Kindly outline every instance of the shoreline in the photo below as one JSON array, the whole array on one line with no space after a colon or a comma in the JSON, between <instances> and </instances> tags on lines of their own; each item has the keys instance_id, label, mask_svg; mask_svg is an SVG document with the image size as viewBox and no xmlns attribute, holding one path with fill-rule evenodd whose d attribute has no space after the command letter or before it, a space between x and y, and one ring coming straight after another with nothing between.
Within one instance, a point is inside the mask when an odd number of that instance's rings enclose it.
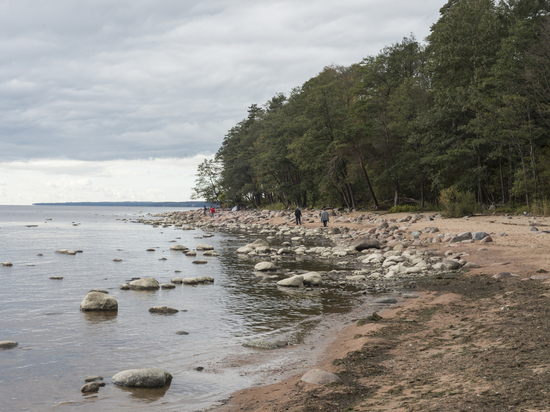
<instances>
[{"instance_id":1,"label":"shoreline","mask_svg":"<svg viewBox=\"0 0 550 412\"><path fill-rule=\"evenodd\" d=\"M353 410L444 410L456 410L457 401L476 406L482 411L486 404L502 405L502 401L494 401L490 393L492 388L506 385L506 380L502 378L491 386L482 375L482 386L469 384L467 379L454 378L454 384L444 395L453 401L441 402L438 379L422 381L419 390L405 388L414 385L402 377L395 382L395 365L405 363L403 355L410 347L419 351L407 356L419 359L415 375L431 374L432 366L436 359L440 363L449 362L448 358L461 358L460 352L468 345L473 352L491 350L492 345L477 340L472 333L461 338L460 350L449 345L443 352L422 347L423 341L456 328L456 317L460 316L460 331L470 331L480 326L476 320L477 312L487 304L487 300L501 299L512 301L507 295L498 295L504 284L512 297L518 288L534 285L527 293L536 294L548 288L548 279L542 272L550 271L550 260L544 253L550 245L550 236L531 232L533 226L549 226L548 218L532 218L525 216L476 216L468 219L435 219L433 225L439 227L442 233L485 230L493 236L493 242L482 247L477 243L448 243L430 244L443 253L449 250L467 255L469 261L475 261L480 267L466 270L459 276L460 284L491 282L486 295L472 303L466 287L461 290L429 290L440 287L439 283L454 284L457 280L420 280L422 292L418 299L410 299L380 313L383 319L382 323L368 323L361 327L343 324L319 357L315 367L342 375L349 372L345 359L358 353L368 352L380 345L381 336L394 334L390 329L419 324L421 331L406 331L410 343L393 342L373 358L385 358L377 367L385 370L375 375L386 384L373 386L368 376L355 376L354 381L335 386L321 386L301 382L299 374L270 385L252 387L236 392L227 404L211 409L221 412L283 410L299 411L306 410L325 410L327 403L336 410L343 410L350 405L350 392L362 392L360 397L352 397ZM528 407L538 403L525 399L508 399L503 402ZM290 225L289 218L280 217L269 220L266 226ZM492 307L483 322L498 322L499 311ZM331 222L328 227L357 228L357 224L350 222ZM519 275L499 280L493 279L492 275L504 272ZM427 222L416 222L409 226L410 232L423 229ZM507 330L501 327L499 342L511 339ZM405 214L385 215L385 217L398 220ZM306 223L305 227L319 227L319 222ZM486 368L498 370L498 365L489 363ZM513 354L507 357L501 354L500 363L504 357L512 363ZM360 212L342 215L353 219ZM534 321L523 328L538 328ZM370 230L377 226L367 223L365 229ZM350 359L349 364L357 366L357 359ZM418 396L425 389L430 397ZM459 311L459 315L449 316L451 311ZM388 369L392 361L394 366Z\"/></svg>"}]
</instances>

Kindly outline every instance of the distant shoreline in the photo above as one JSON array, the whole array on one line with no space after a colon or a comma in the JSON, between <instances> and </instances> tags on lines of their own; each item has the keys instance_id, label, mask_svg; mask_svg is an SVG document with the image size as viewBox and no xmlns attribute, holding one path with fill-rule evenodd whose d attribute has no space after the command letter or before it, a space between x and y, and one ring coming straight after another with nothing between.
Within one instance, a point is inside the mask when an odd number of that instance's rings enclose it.
<instances>
[{"instance_id":1,"label":"distant shoreline","mask_svg":"<svg viewBox=\"0 0 550 412\"><path fill-rule=\"evenodd\" d=\"M210 204L205 202L198 201L170 202L147 202L137 201L135 202L130 201L126 202L75 202L53 203L33 203L32 206L116 206L139 207L198 207L210 206Z\"/></svg>"}]
</instances>

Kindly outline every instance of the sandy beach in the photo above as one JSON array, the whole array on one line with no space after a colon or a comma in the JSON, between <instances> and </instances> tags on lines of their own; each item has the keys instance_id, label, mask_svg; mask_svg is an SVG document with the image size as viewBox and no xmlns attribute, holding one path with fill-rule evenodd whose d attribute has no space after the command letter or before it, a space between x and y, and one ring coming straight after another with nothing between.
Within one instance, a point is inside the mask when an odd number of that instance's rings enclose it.
<instances>
[{"instance_id":1,"label":"sandy beach","mask_svg":"<svg viewBox=\"0 0 550 412\"><path fill-rule=\"evenodd\" d=\"M379 314L382 319L345 325L330 338L318 357L316 368L337 374L344 383L339 384L317 385L300 381L304 371L296 371L296 375L271 385L255 387L238 392L219 411L412 411L507 410L538 411L549 410L550 336L550 293L548 275L550 268L550 234L543 232L549 228L550 219L542 217L484 215L457 219L439 218L429 223L421 219L408 227L409 232L436 225L442 234L481 231L489 233L494 241L487 243L430 243L429 247L444 253L461 253L468 262L474 262L481 267L460 271L457 277L424 278L418 280L417 299L408 299ZM330 222L329 227L358 227L353 221L360 211L341 215L345 218ZM268 225L292 225L286 216L268 220ZM391 221L403 218L406 213L381 216ZM492 276L504 272L513 275L498 280ZM318 220L304 225L317 228L321 225ZM375 228L375 224L362 224L361 229Z\"/></svg>"}]
</instances>

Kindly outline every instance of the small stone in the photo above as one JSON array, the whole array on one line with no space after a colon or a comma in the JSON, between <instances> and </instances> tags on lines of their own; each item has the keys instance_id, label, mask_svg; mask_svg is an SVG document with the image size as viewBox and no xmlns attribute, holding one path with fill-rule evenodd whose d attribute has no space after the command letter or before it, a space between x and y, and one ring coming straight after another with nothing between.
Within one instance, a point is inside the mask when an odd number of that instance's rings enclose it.
<instances>
[{"instance_id":1,"label":"small stone","mask_svg":"<svg viewBox=\"0 0 550 412\"><path fill-rule=\"evenodd\" d=\"M373 303L378 304L392 304L397 303L397 300L393 298L378 298L373 301Z\"/></svg>"},{"instance_id":2,"label":"small stone","mask_svg":"<svg viewBox=\"0 0 550 412\"><path fill-rule=\"evenodd\" d=\"M113 259L113 262L122 262L122 259L120 258L117 258Z\"/></svg>"},{"instance_id":3,"label":"small stone","mask_svg":"<svg viewBox=\"0 0 550 412\"><path fill-rule=\"evenodd\" d=\"M85 382L93 382L98 380L102 380L105 379L101 376L97 375L93 376L90 376L84 379Z\"/></svg>"},{"instance_id":4,"label":"small stone","mask_svg":"<svg viewBox=\"0 0 550 412\"><path fill-rule=\"evenodd\" d=\"M209 263L205 260L196 260L191 263L195 264L205 264Z\"/></svg>"},{"instance_id":5,"label":"small stone","mask_svg":"<svg viewBox=\"0 0 550 412\"><path fill-rule=\"evenodd\" d=\"M162 284L161 287L163 289L174 289L175 287L175 285L170 283L164 283L166 284Z\"/></svg>"},{"instance_id":6,"label":"small stone","mask_svg":"<svg viewBox=\"0 0 550 412\"><path fill-rule=\"evenodd\" d=\"M176 309L171 307L165 306L156 306L149 309L149 312L154 313L169 314L173 314L178 312L180 311Z\"/></svg>"},{"instance_id":7,"label":"small stone","mask_svg":"<svg viewBox=\"0 0 550 412\"><path fill-rule=\"evenodd\" d=\"M498 279L502 279L512 277L512 274L509 272L501 272L492 276L493 278Z\"/></svg>"},{"instance_id":8,"label":"small stone","mask_svg":"<svg viewBox=\"0 0 550 412\"><path fill-rule=\"evenodd\" d=\"M278 347L276 343L262 339L257 339L259 340L254 340L247 342L243 344L244 347L248 347L262 349L266 349L270 350L277 349Z\"/></svg>"},{"instance_id":9,"label":"small stone","mask_svg":"<svg viewBox=\"0 0 550 412\"><path fill-rule=\"evenodd\" d=\"M90 382L81 387L81 392L83 393L87 393L98 392L100 387L104 387L106 384L103 382Z\"/></svg>"},{"instance_id":10,"label":"small stone","mask_svg":"<svg viewBox=\"0 0 550 412\"><path fill-rule=\"evenodd\" d=\"M260 262L255 265L254 270L259 271L276 271L277 269L275 265L271 262Z\"/></svg>"},{"instance_id":11,"label":"small stone","mask_svg":"<svg viewBox=\"0 0 550 412\"><path fill-rule=\"evenodd\" d=\"M13 266L14 265L10 262L2 262L0 263L2 266L9 267Z\"/></svg>"},{"instance_id":12,"label":"small stone","mask_svg":"<svg viewBox=\"0 0 550 412\"><path fill-rule=\"evenodd\" d=\"M62 280L63 278L63 276L51 276L53 277L49 277L49 279L56 280Z\"/></svg>"},{"instance_id":13,"label":"small stone","mask_svg":"<svg viewBox=\"0 0 550 412\"><path fill-rule=\"evenodd\" d=\"M175 333L178 335L189 335L189 333L185 331L179 331Z\"/></svg>"}]
</instances>

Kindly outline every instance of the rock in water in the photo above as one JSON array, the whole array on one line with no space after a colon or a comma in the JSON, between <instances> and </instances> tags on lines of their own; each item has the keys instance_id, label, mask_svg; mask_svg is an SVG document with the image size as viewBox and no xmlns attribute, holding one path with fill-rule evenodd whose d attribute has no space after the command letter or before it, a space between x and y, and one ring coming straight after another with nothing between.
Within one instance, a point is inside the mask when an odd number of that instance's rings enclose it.
<instances>
[{"instance_id":1,"label":"rock in water","mask_svg":"<svg viewBox=\"0 0 550 412\"><path fill-rule=\"evenodd\" d=\"M10 349L15 347L18 346L18 342L12 341L0 341L0 349Z\"/></svg>"},{"instance_id":2,"label":"rock in water","mask_svg":"<svg viewBox=\"0 0 550 412\"><path fill-rule=\"evenodd\" d=\"M112 377L113 383L120 386L139 388L160 388L169 385L172 380L172 375L166 371L155 368L151 368L147 369L136 369L123 371L116 374Z\"/></svg>"},{"instance_id":3,"label":"rock in water","mask_svg":"<svg viewBox=\"0 0 550 412\"><path fill-rule=\"evenodd\" d=\"M186 246L178 244L170 246L170 250L183 251L189 249Z\"/></svg>"},{"instance_id":4,"label":"rock in water","mask_svg":"<svg viewBox=\"0 0 550 412\"><path fill-rule=\"evenodd\" d=\"M300 276L303 276L303 283L306 285L317 286L321 285L322 281L321 275L317 272L308 272Z\"/></svg>"},{"instance_id":5,"label":"rock in water","mask_svg":"<svg viewBox=\"0 0 550 412\"><path fill-rule=\"evenodd\" d=\"M312 369L302 376L301 381L308 383L322 385L333 383L342 383L342 381L337 375L323 370L317 369Z\"/></svg>"},{"instance_id":6,"label":"rock in water","mask_svg":"<svg viewBox=\"0 0 550 412\"><path fill-rule=\"evenodd\" d=\"M156 307L151 307L148 312L155 313L171 314L176 313L180 311L176 309L171 307L165 306L154 306Z\"/></svg>"},{"instance_id":7,"label":"rock in water","mask_svg":"<svg viewBox=\"0 0 550 412\"><path fill-rule=\"evenodd\" d=\"M153 278L143 278L145 279L140 279L129 282L128 285L129 289L134 290L157 290L161 287L160 286L157 280Z\"/></svg>"},{"instance_id":8,"label":"rock in water","mask_svg":"<svg viewBox=\"0 0 550 412\"><path fill-rule=\"evenodd\" d=\"M104 293L98 292L89 292L79 306L81 311L114 311L118 310L118 303L116 299Z\"/></svg>"},{"instance_id":9,"label":"rock in water","mask_svg":"<svg viewBox=\"0 0 550 412\"><path fill-rule=\"evenodd\" d=\"M199 244L194 248L197 250L214 250L214 247L210 245L202 243L200 244Z\"/></svg>"},{"instance_id":10,"label":"rock in water","mask_svg":"<svg viewBox=\"0 0 550 412\"><path fill-rule=\"evenodd\" d=\"M103 382L90 382L81 387L81 392L84 393L98 392L100 387L104 387L106 384Z\"/></svg>"},{"instance_id":11,"label":"rock in water","mask_svg":"<svg viewBox=\"0 0 550 412\"><path fill-rule=\"evenodd\" d=\"M304 277L300 275L296 275L289 278L281 280L277 282L277 285L281 286L290 287L298 287L302 286L304 281Z\"/></svg>"},{"instance_id":12,"label":"rock in water","mask_svg":"<svg viewBox=\"0 0 550 412\"><path fill-rule=\"evenodd\" d=\"M276 266L271 262L259 262L261 263L256 264L254 268L257 271L276 271Z\"/></svg>"}]
</instances>

